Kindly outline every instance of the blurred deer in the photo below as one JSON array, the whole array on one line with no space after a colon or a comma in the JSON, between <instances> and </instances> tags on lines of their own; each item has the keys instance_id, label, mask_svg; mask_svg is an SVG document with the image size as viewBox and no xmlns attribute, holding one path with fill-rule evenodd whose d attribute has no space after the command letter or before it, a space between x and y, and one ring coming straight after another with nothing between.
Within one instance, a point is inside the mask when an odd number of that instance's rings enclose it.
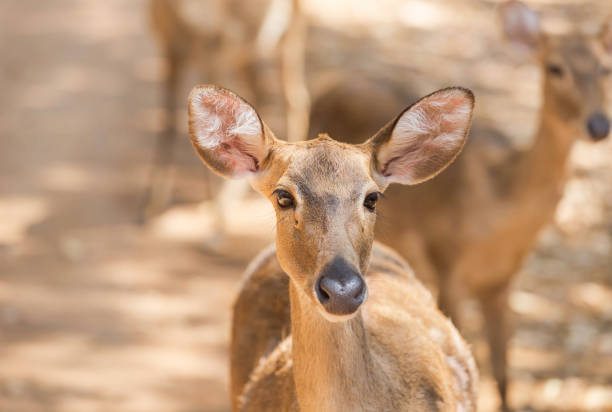
<instances>
[{"instance_id":1,"label":"blurred deer","mask_svg":"<svg viewBox=\"0 0 612 412\"><path fill-rule=\"evenodd\" d=\"M455 159L465 142L473 108L473 94L465 89L452 88L433 93L406 109L365 143L353 145L338 142L323 134L311 141L291 143L277 140L252 107L232 92L213 86L195 87L189 98L190 134L195 150L210 169L226 177L248 177L253 187L270 200L277 214L276 248L265 251L252 263L234 309L232 341L232 402L234 411L475 411L477 372L470 351L450 321L439 312L430 293L416 279L408 266L393 252L373 241L377 199L390 183L416 184L434 177Z\"/></svg>"},{"instance_id":2,"label":"blurred deer","mask_svg":"<svg viewBox=\"0 0 612 412\"><path fill-rule=\"evenodd\" d=\"M423 280L436 282L439 290L439 303L444 312L457 322L457 305L465 294L476 297L482 307L494 375L499 387L503 409L507 410L507 347L510 330L508 315L508 298L511 282L544 226L552 221L566 182L566 168L572 145L578 140L601 141L610 133L610 121L606 111L606 92L611 85L612 49L612 17L597 35L580 34L552 35L541 31L539 15L518 1L508 1L501 8L504 35L513 43L535 56L542 70L542 104L539 115L539 124L531 149L517 151L505 137L480 127L477 121L472 129L472 138L463 153L447 171L432 181L409 189L392 186L380 208L382 216L391 223L378 234L412 264L416 274ZM349 141L378 128L385 120L385 114L397 107L401 94L391 86L385 92L379 85L377 96L368 82L349 81L331 89L313 102L312 123L313 131L325 130ZM365 91L364 97L377 104L359 104L359 94ZM358 119L358 127L352 129L351 119Z\"/></svg>"},{"instance_id":3,"label":"blurred deer","mask_svg":"<svg viewBox=\"0 0 612 412\"><path fill-rule=\"evenodd\" d=\"M301 10L300 0L209 0L205 1L185 0L150 0L150 9L152 26L166 63L167 71L164 88L165 127L158 139L153 168L153 175L147 194L143 211L145 216L150 216L162 211L169 201L172 185L172 163L176 136L177 96L181 79L189 66L195 66L206 80L233 85L241 90L254 103L262 105L275 97L269 86L263 79L262 66L272 61L280 67L280 80L287 121L287 136L296 140L304 140L308 127L309 97L305 83L304 67L306 32L306 19ZM241 184L226 186L221 192L220 199L240 197ZM224 216L220 210L218 222L222 227Z\"/></svg>"}]
</instances>

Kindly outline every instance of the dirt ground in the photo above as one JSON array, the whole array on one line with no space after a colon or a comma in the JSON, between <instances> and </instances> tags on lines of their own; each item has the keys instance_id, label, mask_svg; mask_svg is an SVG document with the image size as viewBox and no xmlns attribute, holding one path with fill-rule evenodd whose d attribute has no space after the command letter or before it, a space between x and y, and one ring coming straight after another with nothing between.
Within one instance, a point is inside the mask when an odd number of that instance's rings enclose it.
<instances>
[{"instance_id":1,"label":"dirt ground","mask_svg":"<svg viewBox=\"0 0 612 412\"><path fill-rule=\"evenodd\" d=\"M149 174L155 139L162 123L160 84L164 71L146 21L146 0L5 0L0 3L0 247L0 411L181 411L228 412L228 348L230 308L248 259L273 238L273 214L260 199L250 198L236 211L230 238L222 253L213 253L204 244L212 222L208 200L220 183L201 166L184 136L178 149L173 208L145 226L135 224ZM510 301L518 324L510 353L511 403L523 411L612 411L612 142L597 144L579 143L574 151L570 180L554 226L546 229L519 277ZM475 89L479 104L476 115L494 122L525 145L533 129L538 101L538 74L534 65L509 53L497 35L495 1L453 0L356 2L311 0L307 9L315 21L309 55L309 75L313 85L321 72L342 67L368 72L383 72L394 79L410 73L420 94L454 83ZM606 1L539 0L530 2L545 14L552 30L562 30L573 20L592 30L612 8ZM479 334L480 318L469 302L464 315L469 318L467 334L482 365L481 411L495 410L497 401L486 361L486 347ZM185 95L198 76L184 80Z\"/></svg>"}]
</instances>

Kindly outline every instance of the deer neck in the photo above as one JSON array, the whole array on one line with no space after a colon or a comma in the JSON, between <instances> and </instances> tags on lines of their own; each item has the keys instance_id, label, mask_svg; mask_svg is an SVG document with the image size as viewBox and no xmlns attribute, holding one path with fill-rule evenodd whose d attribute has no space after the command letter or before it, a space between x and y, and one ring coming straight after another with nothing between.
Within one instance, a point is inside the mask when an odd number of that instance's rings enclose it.
<instances>
[{"instance_id":1,"label":"deer neck","mask_svg":"<svg viewBox=\"0 0 612 412\"><path fill-rule=\"evenodd\" d=\"M557 114L553 110L551 104L545 99L541 112L538 129L531 149L526 154L524 159L525 163L519 185L523 193L528 196L533 196L534 193L549 193L554 196L559 196L566 178L566 172L567 164L573 143L575 139L576 130Z\"/></svg>"},{"instance_id":2,"label":"deer neck","mask_svg":"<svg viewBox=\"0 0 612 412\"><path fill-rule=\"evenodd\" d=\"M363 400L371 394L376 382L380 382L369 347L361 311L352 319L342 322L329 322L313 305L310 298L306 296L290 282L290 289L293 365L294 378L300 411L304 412L327 411L347 411L364 410Z\"/></svg>"}]
</instances>

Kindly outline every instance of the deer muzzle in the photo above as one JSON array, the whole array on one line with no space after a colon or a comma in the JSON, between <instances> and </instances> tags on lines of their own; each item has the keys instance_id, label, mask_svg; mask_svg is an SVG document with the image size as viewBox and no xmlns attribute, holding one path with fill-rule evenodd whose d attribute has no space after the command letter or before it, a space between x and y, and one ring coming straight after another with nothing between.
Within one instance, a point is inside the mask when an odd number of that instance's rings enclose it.
<instances>
[{"instance_id":1,"label":"deer muzzle","mask_svg":"<svg viewBox=\"0 0 612 412\"><path fill-rule=\"evenodd\" d=\"M602 140L608 136L610 132L610 121L607 116L601 113L595 113L588 118L587 123L587 129L591 138L596 141Z\"/></svg>"}]
</instances>

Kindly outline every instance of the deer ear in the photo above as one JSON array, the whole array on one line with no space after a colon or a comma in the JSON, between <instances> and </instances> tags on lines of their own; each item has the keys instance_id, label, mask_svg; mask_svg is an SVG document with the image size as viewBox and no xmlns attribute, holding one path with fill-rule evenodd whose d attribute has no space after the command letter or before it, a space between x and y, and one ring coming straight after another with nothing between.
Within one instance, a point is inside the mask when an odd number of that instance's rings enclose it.
<instances>
[{"instance_id":1,"label":"deer ear","mask_svg":"<svg viewBox=\"0 0 612 412\"><path fill-rule=\"evenodd\" d=\"M540 18L539 14L520 1L514 0L510 0L503 4L500 11L501 15L503 32L506 38L521 51L530 54L535 54L540 46L541 35Z\"/></svg>"},{"instance_id":2,"label":"deer ear","mask_svg":"<svg viewBox=\"0 0 612 412\"><path fill-rule=\"evenodd\" d=\"M386 126L368 142L373 148L374 165L376 171L382 178L384 185L395 182L405 184L416 184L432 178L448 166L460 152L465 142L471 121L474 104L474 97L471 91L461 88L448 88L436 92L423 98L400 114L397 118Z\"/></svg>"},{"instance_id":3,"label":"deer ear","mask_svg":"<svg viewBox=\"0 0 612 412\"><path fill-rule=\"evenodd\" d=\"M600 33L600 38L606 51L610 54L612 54L612 15L609 16L604 24L602 29Z\"/></svg>"},{"instance_id":4,"label":"deer ear","mask_svg":"<svg viewBox=\"0 0 612 412\"><path fill-rule=\"evenodd\" d=\"M205 85L195 87L189 97L189 121L190 137L193 145L203 162L215 172L226 177L242 177L255 174L259 171L271 148L276 140L266 132L263 124L254 108L239 96L228 90L215 86Z\"/></svg>"}]
</instances>

